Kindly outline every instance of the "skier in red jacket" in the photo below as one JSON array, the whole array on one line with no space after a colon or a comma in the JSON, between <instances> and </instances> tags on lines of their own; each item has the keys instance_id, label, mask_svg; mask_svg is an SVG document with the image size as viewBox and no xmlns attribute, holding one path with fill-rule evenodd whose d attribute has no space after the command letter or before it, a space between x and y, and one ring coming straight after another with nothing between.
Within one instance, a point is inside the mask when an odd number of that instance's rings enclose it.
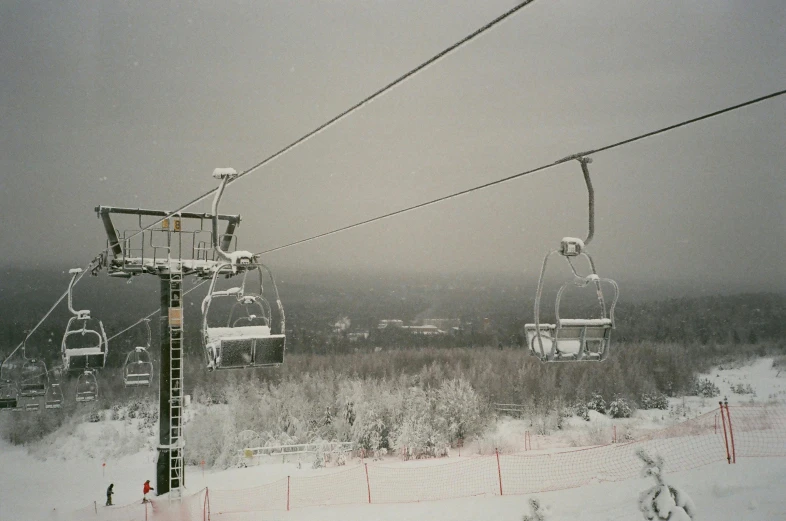
<instances>
[{"instance_id":1,"label":"skier in red jacket","mask_svg":"<svg viewBox=\"0 0 786 521\"><path fill-rule=\"evenodd\" d=\"M147 498L147 494L152 490L154 490L150 485L150 480L148 480L144 483L143 488L143 494L144 494L142 503L148 502L150 500Z\"/></svg>"}]
</instances>

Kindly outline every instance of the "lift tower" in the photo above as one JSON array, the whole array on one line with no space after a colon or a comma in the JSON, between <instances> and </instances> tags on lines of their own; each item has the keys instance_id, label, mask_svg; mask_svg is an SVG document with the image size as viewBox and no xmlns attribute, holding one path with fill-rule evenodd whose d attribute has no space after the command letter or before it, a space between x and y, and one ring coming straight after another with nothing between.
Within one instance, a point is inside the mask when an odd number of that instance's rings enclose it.
<instances>
[{"instance_id":1,"label":"lift tower","mask_svg":"<svg viewBox=\"0 0 786 521\"><path fill-rule=\"evenodd\" d=\"M160 281L160 303L159 438L156 479L156 490L159 495L170 492L170 498L180 497L181 489L184 485L184 442L182 433L184 362L184 317L182 305L184 276L193 275L201 278L237 274L237 268L228 264L226 258L215 252L220 249L222 253L236 250L235 230L241 219L239 215L217 214L217 202L228 180L237 175L233 169L221 168L214 171L214 177L223 180L213 205L213 213L180 212L172 216L168 211L99 206L94 209L102 220L108 239L108 256L104 263L110 276L128 278L141 274L156 275ZM115 227L112 217L117 215L136 216L137 226L121 230ZM219 237L218 221L227 223L223 232ZM160 222L149 229L145 222L152 223Z\"/></svg>"}]
</instances>

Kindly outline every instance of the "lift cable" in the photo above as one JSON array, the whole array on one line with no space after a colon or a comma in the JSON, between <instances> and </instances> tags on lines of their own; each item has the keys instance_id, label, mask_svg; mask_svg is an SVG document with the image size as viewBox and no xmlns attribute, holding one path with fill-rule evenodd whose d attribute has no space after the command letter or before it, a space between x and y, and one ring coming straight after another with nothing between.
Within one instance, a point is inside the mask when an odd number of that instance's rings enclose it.
<instances>
[{"instance_id":1,"label":"lift cable","mask_svg":"<svg viewBox=\"0 0 786 521\"><path fill-rule=\"evenodd\" d=\"M27 341L51 314L58 305L68 296L70 289L67 289L55 302L44 316L39 321L27 334L24 339L5 359L9 358L15 354L18 350L24 346ZM73 285L75 286L78 281L88 272L94 269L98 265L98 260L95 259L89 263L85 270L78 274L74 281Z\"/></svg>"},{"instance_id":2,"label":"lift cable","mask_svg":"<svg viewBox=\"0 0 786 521\"><path fill-rule=\"evenodd\" d=\"M284 154L331 126L401 83L472 40L530 4L536 0L523 0L517 5L445 49L368 96L296 140L239 174L226 184L230 184L251 173ZM131 235L126 239L130 239L148 230L167 219L172 217L215 193L218 188L214 188L190 201Z\"/></svg>"},{"instance_id":3,"label":"lift cable","mask_svg":"<svg viewBox=\"0 0 786 521\"><path fill-rule=\"evenodd\" d=\"M151 318L162 310L159 308L140 319L136 322L108 338L107 341L109 341L119 336L146 320ZM201 281L197 284L184 292L182 296L184 297L196 289L209 282L209 278Z\"/></svg>"},{"instance_id":4,"label":"lift cable","mask_svg":"<svg viewBox=\"0 0 786 521\"><path fill-rule=\"evenodd\" d=\"M785 89L767 95L687 120L598 148L570 155L551 163L503 178L411 206L325 232L280 246L271 248L260 252L255 255L263 255L284 249L358 227L438 203L476 191L487 188L523 177L527 175L548 169L575 159L588 156L626 145L644 139L745 107L757 103L786 94Z\"/></svg>"}]
</instances>

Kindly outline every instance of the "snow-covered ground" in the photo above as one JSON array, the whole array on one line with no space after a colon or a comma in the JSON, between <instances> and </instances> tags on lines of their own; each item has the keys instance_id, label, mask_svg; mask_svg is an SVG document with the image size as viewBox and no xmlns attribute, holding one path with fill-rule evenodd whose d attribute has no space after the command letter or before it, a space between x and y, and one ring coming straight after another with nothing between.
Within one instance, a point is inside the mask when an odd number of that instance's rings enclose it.
<instances>
[{"instance_id":1,"label":"snow-covered ground","mask_svg":"<svg viewBox=\"0 0 786 521\"><path fill-rule=\"evenodd\" d=\"M138 439L138 431L122 421L75 425L66 439L49 439L45 445L29 449L0 443L0 521L69 519L72 512L97 502L97 508L102 510L108 483L115 483L114 504L123 505L141 500L141 486L147 478L155 482L154 468L155 454L149 439ZM667 474L667 481L689 493L699 510L699 520L786 520L786 458L739 459L736 465L717 463L689 471ZM551 435L537 436L528 420L504 420L482 440L453 453L448 461L476 457L479 451L496 442L511 452L523 449L523 432L530 429L533 451L550 452L560 448L584 445L586 440L600 442L612 435L610 427L617 424L618 436L625 428L635 432L663 428L686 418L691 418L717 407L717 399L672 399L672 411L639 411L630 419L613 421L596 414L589 423L574 417L566 428ZM284 519L291 520L322 519L370 519L519 520L528 510L528 496L476 496L470 498L390 505L357 505L301 508L286 512L243 513L225 519ZM641 519L637 504L638 494L653 484L650 479L638 478L625 481L593 484L579 488L536 494L542 503L549 506L552 520L624 520ZM786 375L778 376L769 359L760 359L750 365L716 370L705 376L715 382L731 404L783 402L786 397ZM306 462L299 468L296 462L271 462L248 468L236 468L220 471L187 468L187 488L193 493L207 486L212 490L239 490L271 482L289 475L301 477L335 472L341 469L313 469ZM445 459L402 462L391 456L384 464L409 467L445 463ZM734 394L731 386L750 384L756 394ZM132 454L123 454L117 444L136 448Z\"/></svg>"}]
</instances>

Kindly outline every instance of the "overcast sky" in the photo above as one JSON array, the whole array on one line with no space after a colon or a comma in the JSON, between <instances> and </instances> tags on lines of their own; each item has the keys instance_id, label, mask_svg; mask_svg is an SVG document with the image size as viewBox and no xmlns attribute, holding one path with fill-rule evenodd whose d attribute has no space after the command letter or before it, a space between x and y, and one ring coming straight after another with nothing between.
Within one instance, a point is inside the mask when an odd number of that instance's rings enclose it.
<instances>
[{"instance_id":1,"label":"overcast sky","mask_svg":"<svg viewBox=\"0 0 786 521\"><path fill-rule=\"evenodd\" d=\"M171 2L26 0L0 2L0 264L85 264L105 245L105 234L92 209L96 204L171 209L216 186L210 174L216 166L245 170L510 8L511 0L391 1L220 1ZM746 1L538 0L500 25L281 158L229 187L221 211L244 216L238 231L242 248L260 251L487 182L786 87L786 1ZM620 280L786 289L786 96L596 156L591 167L597 198L597 235L591 246L600 274ZM499 272L535 276L544 253L566 236L586 235L586 195L579 164L571 163L401 216L268 255L271 267Z\"/></svg>"}]
</instances>

